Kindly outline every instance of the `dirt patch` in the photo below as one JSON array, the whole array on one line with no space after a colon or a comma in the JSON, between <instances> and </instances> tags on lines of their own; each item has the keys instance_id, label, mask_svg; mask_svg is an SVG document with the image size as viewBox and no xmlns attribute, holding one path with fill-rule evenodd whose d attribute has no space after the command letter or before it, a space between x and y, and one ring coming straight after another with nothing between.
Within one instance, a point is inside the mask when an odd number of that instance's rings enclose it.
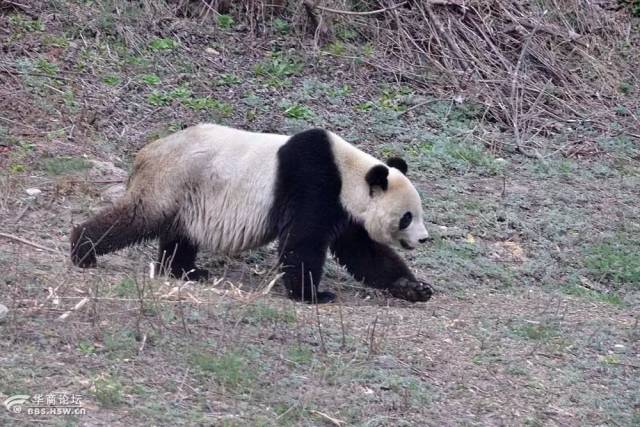
<instances>
[{"instance_id":1,"label":"dirt patch","mask_svg":"<svg viewBox=\"0 0 640 427\"><path fill-rule=\"evenodd\" d=\"M33 6L36 18L6 7L0 17L0 97L5 107L0 117L0 266L2 270L0 303L9 309L0 327L0 402L14 395L43 396L59 392L82 396L83 416L33 416L0 410L2 425L69 423L83 425L317 425L324 423L368 425L633 425L639 423L639 314L640 300L637 251L640 224L638 148L627 137L589 130L600 151L598 156L564 155L562 150L551 149L534 158L496 153L495 146L508 146L511 138L467 104L400 83L362 62L315 50L281 22L270 27L268 37L249 37L245 27L194 26L192 20L148 13L129 4L115 12L98 1L81 8L68 1ZM379 157L402 155L422 196L433 243L421 250L402 253L419 276L433 283L437 292L429 303L410 304L361 287L331 260L322 285L340 293L340 303L316 308L287 300L274 275L275 249L271 246L232 259L204 252L199 262L213 272L214 279L198 285L149 278L148 266L156 254L153 241L100 258L97 270L80 270L71 266L67 256L69 229L118 195L133 153L146 142L199 121L211 121L258 131L290 132L311 127L327 127ZM429 107L410 108L406 100L418 97ZM562 135L548 146L563 147Z\"/></svg>"}]
</instances>

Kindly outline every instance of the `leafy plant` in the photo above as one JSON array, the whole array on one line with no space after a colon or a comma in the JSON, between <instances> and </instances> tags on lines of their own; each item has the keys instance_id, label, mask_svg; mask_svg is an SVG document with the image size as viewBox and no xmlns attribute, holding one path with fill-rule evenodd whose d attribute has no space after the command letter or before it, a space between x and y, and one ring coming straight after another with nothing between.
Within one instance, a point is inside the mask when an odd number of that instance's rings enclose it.
<instances>
[{"instance_id":1,"label":"leafy plant","mask_svg":"<svg viewBox=\"0 0 640 427\"><path fill-rule=\"evenodd\" d=\"M255 70L256 75L269 78L268 83L273 86L281 87L287 84L286 78L301 72L303 68L302 64L294 58L277 54L273 54L270 58L256 65Z\"/></svg>"},{"instance_id":2,"label":"leafy plant","mask_svg":"<svg viewBox=\"0 0 640 427\"><path fill-rule=\"evenodd\" d=\"M149 85L157 85L161 83L160 79L157 75L153 74L145 74L140 76L140 80Z\"/></svg>"},{"instance_id":3,"label":"leafy plant","mask_svg":"<svg viewBox=\"0 0 640 427\"><path fill-rule=\"evenodd\" d=\"M329 44L323 49L327 52L333 55L337 56L341 56L345 54L346 52L346 48L345 44L341 41L337 40Z\"/></svg>"},{"instance_id":4,"label":"leafy plant","mask_svg":"<svg viewBox=\"0 0 640 427\"><path fill-rule=\"evenodd\" d=\"M220 356L215 355L205 352L193 352L190 357L190 363L198 369L207 374L212 374L216 381L222 386L233 390L240 391L248 389L255 380L254 371L248 365L245 355L239 352L228 352Z\"/></svg>"},{"instance_id":5,"label":"leafy plant","mask_svg":"<svg viewBox=\"0 0 640 427\"><path fill-rule=\"evenodd\" d=\"M640 285L640 252L638 252L638 242L633 242L626 239L617 239L594 246L590 249L585 259L585 265L592 278L599 281L607 281L615 286L619 286L627 284Z\"/></svg>"},{"instance_id":6,"label":"leafy plant","mask_svg":"<svg viewBox=\"0 0 640 427\"><path fill-rule=\"evenodd\" d=\"M240 84L242 80L237 76L238 75L225 73L220 75L216 82L219 85L224 85L228 86Z\"/></svg>"},{"instance_id":7,"label":"leafy plant","mask_svg":"<svg viewBox=\"0 0 640 427\"><path fill-rule=\"evenodd\" d=\"M108 85L113 86L120 84L121 80L119 76L115 75L107 75L102 78L102 82Z\"/></svg>"},{"instance_id":8,"label":"leafy plant","mask_svg":"<svg viewBox=\"0 0 640 427\"><path fill-rule=\"evenodd\" d=\"M94 383L94 393L97 401L104 407L112 407L117 406L123 402L124 396L122 384L116 379L111 377L106 376L101 378L96 379Z\"/></svg>"},{"instance_id":9,"label":"leafy plant","mask_svg":"<svg viewBox=\"0 0 640 427\"><path fill-rule=\"evenodd\" d=\"M58 73L58 69L57 65L52 63L45 59L41 58L35 64L37 69L43 73L50 76L54 76Z\"/></svg>"},{"instance_id":10,"label":"leafy plant","mask_svg":"<svg viewBox=\"0 0 640 427\"><path fill-rule=\"evenodd\" d=\"M83 171L91 167L91 163L82 158L62 156L45 160L44 165L46 171L53 175L61 175L66 173Z\"/></svg>"},{"instance_id":11,"label":"leafy plant","mask_svg":"<svg viewBox=\"0 0 640 427\"><path fill-rule=\"evenodd\" d=\"M177 47L177 42L170 38L155 38L150 42L148 46L150 50L154 51L158 51L171 50Z\"/></svg>"},{"instance_id":12,"label":"leafy plant","mask_svg":"<svg viewBox=\"0 0 640 427\"><path fill-rule=\"evenodd\" d=\"M232 17L228 15L223 14L219 15L218 14L216 21L218 26L222 29L227 29L231 28L234 24L235 23Z\"/></svg>"},{"instance_id":13,"label":"leafy plant","mask_svg":"<svg viewBox=\"0 0 640 427\"><path fill-rule=\"evenodd\" d=\"M285 115L290 118L300 119L304 119L311 118L313 114L312 110L308 107L303 105L297 104L293 104L284 110Z\"/></svg>"},{"instance_id":14,"label":"leafy plant","mask_svg":"<svg viewBox=\"0 0 640 427\"><path fill-rule=\"evenodd\" d=\"M273 26L276 31L281 34L287 34L290 30L290 26L288 22L283 19L278 17L278 18L274 19L273 22Z\"/></svg>"},{"instance_id":15,"label":"leafy plant","mask_svg":"<svg viewBox=\"0 0 640 427\"><path fill-rule=\"evenodd\" d=\"M45 28L43 23L38 19L34 20L30 19L26 19L23 15L13 15L8 18L10 26L15 30L26 32L42 32Z\"/></svg>"}]
</instances>

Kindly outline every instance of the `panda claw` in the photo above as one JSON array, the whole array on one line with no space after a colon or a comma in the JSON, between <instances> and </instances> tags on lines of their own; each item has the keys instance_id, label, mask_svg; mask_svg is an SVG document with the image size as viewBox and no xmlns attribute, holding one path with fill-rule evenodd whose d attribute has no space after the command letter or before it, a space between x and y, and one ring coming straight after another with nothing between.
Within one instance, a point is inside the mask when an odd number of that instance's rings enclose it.
<instances>
[{"instance_id":1,"label":"panda claw","mask_svg":"<svg viewBox=\"0 0 640 427\"><path fill-rule=\"evenodd\" d=\"M399 278L389 290L394 297L413 302L417 302L428 301L431 297L433 293L431 286L423 282L416 281L405 278Z\"/></svg>"}]
</instances>

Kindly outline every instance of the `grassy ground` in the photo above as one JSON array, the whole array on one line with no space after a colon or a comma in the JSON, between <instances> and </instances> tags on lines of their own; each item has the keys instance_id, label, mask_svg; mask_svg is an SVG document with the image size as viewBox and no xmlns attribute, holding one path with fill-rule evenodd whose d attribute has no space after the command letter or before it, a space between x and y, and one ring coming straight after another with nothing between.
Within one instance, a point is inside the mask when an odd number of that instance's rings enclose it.
<instances>
[{"instance_id":1,"label":"grassy ground","mask_svg":"<svg viewBox=\"0 0 640 427\"><path fill-rule=\"evenodd\" d=\"M370 425L640 425L640 199L640 168L638 142L625 136L606 137L585 125L564 132L580 132L586 142L572 151L563 150L563 133L555 135L538 160L515 156L491 148L509 145L509 136L483 120L483 110L473 103L431 98L384 76L357 60L370 54L369 47L345 42L331 45L323 52L302 49L293 28L284 20L275 21L263 37L250 36L240 24L223 18L215 25L194 25L193 21L149 14L131 2L94 2L83 5L60 0L33 4L34 18L7 7L0 16L0 232L1 302L10 312L0 326L0 401L17 394L42 395L64 392L81 396L86 415L73 417L15 414L0 408L1 425ZM341 303L313 308L287 300L275 280L273 248L269 247L232 259L208 254L201 259L217 278L203 285L148 279L147 266L155 252L153 242L100 258L98 269L82 271L71 266L67 258L69 229L109 199L135 151L150 140L199 121L212 121L253 130L291 132L313 126L328 127L377 156L403 154L410 166L410 174L422 194L429 227L437 239L428 247L403 254L420 277L433 283L437 292L428 303L409 304L363 288L330 261L323 286L340 290ZM638 88L626 88L629 96L637 96Z\"/></svg>"}]
</instances>

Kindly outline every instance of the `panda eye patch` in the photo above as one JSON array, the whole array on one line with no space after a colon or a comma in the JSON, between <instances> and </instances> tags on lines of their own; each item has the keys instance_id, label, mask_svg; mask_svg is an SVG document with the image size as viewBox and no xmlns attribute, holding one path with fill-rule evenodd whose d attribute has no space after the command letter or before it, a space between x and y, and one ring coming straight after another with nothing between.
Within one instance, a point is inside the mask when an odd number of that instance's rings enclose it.
<instances>
[{"instance_id":1,"label":"panda eye patch","mask_svg":"<svg viewBox=\"0 0 640 427\"><path fill-rule=\"evenodd\" d=\"M402 217L400 220L399 225L399 229L401 230L405 229L411 224L412 220L412 216L411 212L406 212Z\"/></svg>"}]
</instances>

